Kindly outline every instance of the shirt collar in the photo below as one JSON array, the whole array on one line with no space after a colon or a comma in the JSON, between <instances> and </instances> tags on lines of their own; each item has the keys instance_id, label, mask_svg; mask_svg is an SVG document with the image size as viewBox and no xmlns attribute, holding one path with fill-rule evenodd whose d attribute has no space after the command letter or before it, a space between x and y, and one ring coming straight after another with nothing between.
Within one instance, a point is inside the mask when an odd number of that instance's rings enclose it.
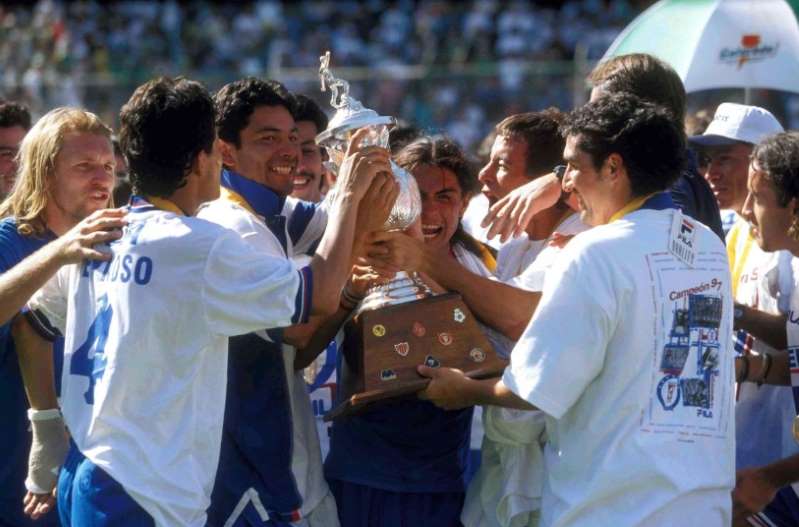
<instances>
[{"instance_id":1,"label":"shirt collar","mask_svg":"<svg viewBox=\"0 0 799 527\"><path fill-rule=\"evenodd\" d=\"M286 198L280 196L271 189L257 182L251 180L231 170L225 169L221 173L222 198L238 204L248 210L265 218L278 215L282 212Z\"/></svg>"}]
</instances>

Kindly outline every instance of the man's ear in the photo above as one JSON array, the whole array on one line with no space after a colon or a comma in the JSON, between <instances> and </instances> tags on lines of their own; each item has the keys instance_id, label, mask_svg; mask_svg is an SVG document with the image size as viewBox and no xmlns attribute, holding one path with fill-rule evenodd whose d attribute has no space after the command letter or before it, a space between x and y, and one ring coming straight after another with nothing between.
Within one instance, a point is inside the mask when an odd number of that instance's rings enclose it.
<instances>
[{"instance_id":1,"label":"man's ear","mask_svg":"<svg viewBox=\"0 0 799 527\"><path fill-rule=\"evenodd\" d=\"M235 171L238 165L237 160L237 148L232 144L225 141L221 139L218 139L222 156L222 161L224 166L230 168Z\"/></svg>"},{"instance_id":2,"label":"man's ear","mask_svg":"<svg viewBox=\"0 0 799 527\"><path fill-rule=\"evenodd\" d=\"M607 176L608 176L613 180L617 179L622 173L626 174L624 163L622 157L617 153L611 153L606 159L603 165Z\"/></svg>"}]
</instances>

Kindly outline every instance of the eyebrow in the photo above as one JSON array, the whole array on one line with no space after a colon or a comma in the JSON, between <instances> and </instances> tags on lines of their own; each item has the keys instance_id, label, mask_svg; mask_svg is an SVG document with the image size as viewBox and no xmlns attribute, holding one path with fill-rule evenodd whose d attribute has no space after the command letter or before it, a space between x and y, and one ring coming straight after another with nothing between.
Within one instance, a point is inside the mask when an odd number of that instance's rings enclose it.
<instances>
[{"instance_id":1,"label":"eyebrow","mask_svg":"<svg viewBox=\"0 0 799 527\"><path fill-rule=\"evenodd\" d=\"M436 190L436 194L453 193L457 193L459 189L453 188L448 187L446 188L441 189L437 191Z\"/></svg>"},{"instance_id":2,"label":"eyebrow","mask_svg":"<svg viewBox=\"0 0 799 527\"><path fill-rule=\"evenodd\" d=\"M269 126L265 126L255 130L255 133L276 132L281 133L279 132L284 132L284 130L279 128ZM297 133L297 127L295 126L288 131L291 133Z\"/></svg>"}]
</instances>

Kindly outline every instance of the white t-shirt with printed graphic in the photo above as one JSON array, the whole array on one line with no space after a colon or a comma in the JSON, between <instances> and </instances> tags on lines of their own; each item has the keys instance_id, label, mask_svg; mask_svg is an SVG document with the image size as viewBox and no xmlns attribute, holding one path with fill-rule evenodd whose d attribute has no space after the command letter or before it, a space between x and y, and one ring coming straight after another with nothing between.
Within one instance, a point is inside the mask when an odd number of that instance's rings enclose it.
<instances>
[{"instance_id":1,"label":"white t-shirt with printed graphic","mask_svg":"<svg viewBox=\"0 0 799 527\"><path fill-rule=\"evenodd\" d=\"M253 251L238 235L210 222L153 209L129 213L125 237L110 246L114 256L110 263L102 262L65 266L28 303L37 320L58 328L66 337L61 403L65 421L77 446L86 457L107 472L159 525L204 527L219 456L226 395L228 338L260 329L289 325L298 310L295 301L304 279L291 262Z\"/></svg>"},{"instance_id":2,"label":"white t-shirt with printed graphic","mask_svg":"<svg viewBox=\"0 0 799 527\"><path fill-rule=\"evenodd\" d=\"M740 469L765 465L792 455L799 453L799 446L793 438L791 425L795 411L791 387L766 385L759 386L755 383L747 382L739 385L736 406L736 468ZM780 287L781 279L780 275L790 271L790 266L780 265L784 261L790 262L790 256L783 251L768 253L761 250L750 234L750 227L746 221L739 218L726 238L733 280L737 280L733 287L736 302L773 314L779 314L779 296L790 297L791 292ZM772 347L742 331L734 332L736 353L778 353Z\"/></svg>"},{"instance_id":3,"label":"white t-shirt with printed graphic","mask_svg":"<svg viewBox=\"0 0 799 527\"><path fill-rule=\"evenodd\" d=\"M692 525L723 526L731 524L731 491L734 486L734 415L732 331L732 301L726 251L718 237L701 224L694 223L696 259L692 269L683 264L668 251L674 211L638 210L612 223L578 234L564 249L550 271L536 313L512 353L502 381L512 391L547 414L546 481L543 494L541 526L645 525L650 526L682 525L689 518Z\"/></svg>"}]
</instances>

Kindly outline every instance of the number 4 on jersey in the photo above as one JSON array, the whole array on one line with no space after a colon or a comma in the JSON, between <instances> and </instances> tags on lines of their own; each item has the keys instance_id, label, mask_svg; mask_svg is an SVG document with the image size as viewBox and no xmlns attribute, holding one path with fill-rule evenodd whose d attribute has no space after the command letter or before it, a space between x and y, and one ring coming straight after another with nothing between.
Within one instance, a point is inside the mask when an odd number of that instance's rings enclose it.
<instances>
[{"instance_id":1,"label":"number 4 on jersey","mask_svg":"<svg viewBox=\"0 0 799 527\"><path fill-rule=\"evenodd\" d=\"M101 378L105 369L106 359L104 350L113 312L112 306L108 304L107 293L99 299L98 313L88 330L87 338L82 345L75 350L70 361L70 374L88 377L89 385L84 397L88 404L94 404L94 388L97 380Z\"/></svg>"}]
</instances>

